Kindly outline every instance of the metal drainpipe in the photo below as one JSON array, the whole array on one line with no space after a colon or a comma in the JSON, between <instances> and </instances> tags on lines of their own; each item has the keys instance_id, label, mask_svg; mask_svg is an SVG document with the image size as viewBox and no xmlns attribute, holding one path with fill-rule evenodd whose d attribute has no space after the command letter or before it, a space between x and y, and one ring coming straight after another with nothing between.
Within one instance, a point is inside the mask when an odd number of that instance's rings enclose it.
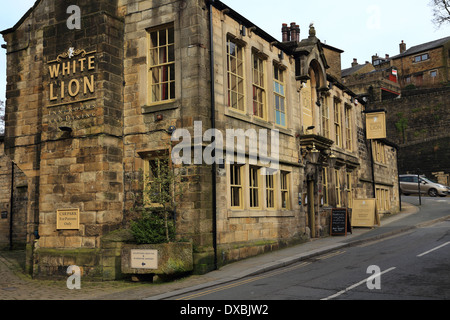
<instances>
[{"instance_id":1,"label":"metal drainpipe","mask_svg":"<svg viewBox=\"0 0 450 320\"><path fill-rule=\"evenodd\" d=\"M14 196L14 166L15 166L14 162L12 162L11 175L11 180L10 199L10 218L9 235L9 239L10 245L9 243L10 250L13 250L13 216Z\"/></svg>"},{"instance_id":2,"label":"metal drainpipe","mask_svg":"<svg viewBox=\"0 0 450 320\"><path fill-rule=\"evenodd\" d=\"M213 17L213 6L214 0L209 0L210 30L210 67L211 89L211 128L214 129L216 128L215 109L215 87L214 64L214 50ZM217 253L217 191L217 178L216 174L217 165L214 161L211 167L212 179L212 220L213 243L214 255L214 267L217 271L218 268Z\"/></svg>"}]
</instances>

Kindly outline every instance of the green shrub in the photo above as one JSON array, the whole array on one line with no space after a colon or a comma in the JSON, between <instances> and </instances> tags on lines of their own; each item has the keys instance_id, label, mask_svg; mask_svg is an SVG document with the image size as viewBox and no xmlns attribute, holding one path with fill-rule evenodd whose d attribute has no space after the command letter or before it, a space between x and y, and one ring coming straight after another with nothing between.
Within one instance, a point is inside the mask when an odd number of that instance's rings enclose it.
<instances>
[{"instance_id":1,"label":"green shrub","mask_svg":"<svg viewBox=\"0 0 450 320\"><path fill-rule=\"evenodd\" d=\"M164 212L151 211L143 213L142 217L136 220L131 222L130 230L135 239L138 244L160 244L170 242L175 239L175 225L173 220L169 219L165 220L165 216ZM166 221L167 223L167 230L166 227ZM168 237L166 236L168 231Z\"/></svg>"}]
</instances>

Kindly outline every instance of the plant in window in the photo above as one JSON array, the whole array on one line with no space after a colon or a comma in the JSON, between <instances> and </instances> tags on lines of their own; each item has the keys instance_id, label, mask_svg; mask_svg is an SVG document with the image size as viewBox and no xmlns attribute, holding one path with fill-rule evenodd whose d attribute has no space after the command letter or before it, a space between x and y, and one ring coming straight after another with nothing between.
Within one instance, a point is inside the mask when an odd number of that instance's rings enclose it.
<instances>
[{"instance_id":1,"label":"plant in window","mask_svg":"<svg viewBox=\"0 0 450 320\"><path fill-rule=\"evenodd\" d=\"M156 159L148 161L150 169L148 175L144 180L143 197L142 205L138 205L137 211L143 212L141 217L131 222L130 230L138 244L152 244L169 243L174 241L176 232L175 227L175 214L178 204L182 197L183 193L183 185L181 182L181 171L177 168L173 168L170 164L168 159Z\"/></svg>"}]
</instances>

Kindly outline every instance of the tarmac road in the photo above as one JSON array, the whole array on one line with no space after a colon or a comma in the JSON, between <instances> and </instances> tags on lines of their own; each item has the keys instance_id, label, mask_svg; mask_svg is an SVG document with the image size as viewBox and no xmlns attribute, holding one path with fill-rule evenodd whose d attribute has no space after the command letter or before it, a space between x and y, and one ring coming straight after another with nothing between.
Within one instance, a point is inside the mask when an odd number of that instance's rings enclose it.
<instances>
[{"instance_id":1,"label":"tarmac road","mask_svg":"<svg viewBox=\"0 0 450 320\"><path fill-rule=\"evenodd\" d=\"M248 300L252 301L295 300L444 300L450 299L450 231L450 219L435 225L417 229L395 236L366 244L342 249L306 260L281 269L218 286L172 298L179 300L200 300L231 301ZM375 271L383 274L377 279L369 279Z\"/></svg>"},{"instance_id":2,"label":"tarmac road","mask_svg":"<svg viewBox=\"0 0 450 320\"><path fill-rule=\"evenodd\" d=\"M347 247L365 243L370 240L375 240L417 228L417 226L439 221L443 221L450 216L450 198L424 199L423 206L419 210L414 206L409 205L405 202L415 203L416 197L403 197L404 204L402 213L382 219L382 226L374 229L356 229L352 234L345 238L336 238L332 237L316 240L294 247L249 259L226 266L221 269L202 276L193 276L170 283L158 284L133 283L124 281L93 283L82 280L81 290L68 290L65 281L37 281L22 273L20 264L23 260L23 252L0 252L0 300L139 300L143 299L148 300L170 299L175 296L231 282L248 277L279 269L315 257L340 250Z\"/></svg>"}]
</instances>

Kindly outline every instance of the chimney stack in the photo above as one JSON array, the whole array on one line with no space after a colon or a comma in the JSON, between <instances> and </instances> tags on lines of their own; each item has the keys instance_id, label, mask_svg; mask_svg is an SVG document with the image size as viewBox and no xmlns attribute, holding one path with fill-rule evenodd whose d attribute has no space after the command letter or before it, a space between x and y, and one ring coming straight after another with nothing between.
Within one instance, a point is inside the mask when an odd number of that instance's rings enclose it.
<instances>
[{"instance_id":1,"label":"chimney stack","mask_svg":"<svg viewBox=\"0 0 450 320\"><path fill-rule=\"evenodd\" d=\"M283 23L282 26L282 42L289 42L291 37L290 36L290 29L286 23Z\"/></svg>"},{"instance_id":2,"label":"chimney stack","mask_svg":"<svg viewBox=\"0 0 450 320\"><path fill-rule=\"evenodd\" d=\"M407 49L406 50L406 45L402 39L402 41L400 45L400 54L404 53Z\"/></svg>"},{"instance_id":3,"label":"chimney stack","mask_svg":"<svg viewBox=\"0 0 450 320\"><path fill-rule=\"evenodd\" d=\"M290 28L290 40L293 41L299 42L300 36L300 29L299 25L298 25L294 22L292 22Z\"/></svg>"},{"instance_id":4,"label":"chimney stack","mask_svg":"<svg viewBox=\"0 0 450 320\"><path fill-rule=\"evenodd\" d=\"M352 67L354 67L358 65L358 63L356 57L355 59L354 57L353 61L352 65L351 63Z\"/></svg>"}]
</instances>

